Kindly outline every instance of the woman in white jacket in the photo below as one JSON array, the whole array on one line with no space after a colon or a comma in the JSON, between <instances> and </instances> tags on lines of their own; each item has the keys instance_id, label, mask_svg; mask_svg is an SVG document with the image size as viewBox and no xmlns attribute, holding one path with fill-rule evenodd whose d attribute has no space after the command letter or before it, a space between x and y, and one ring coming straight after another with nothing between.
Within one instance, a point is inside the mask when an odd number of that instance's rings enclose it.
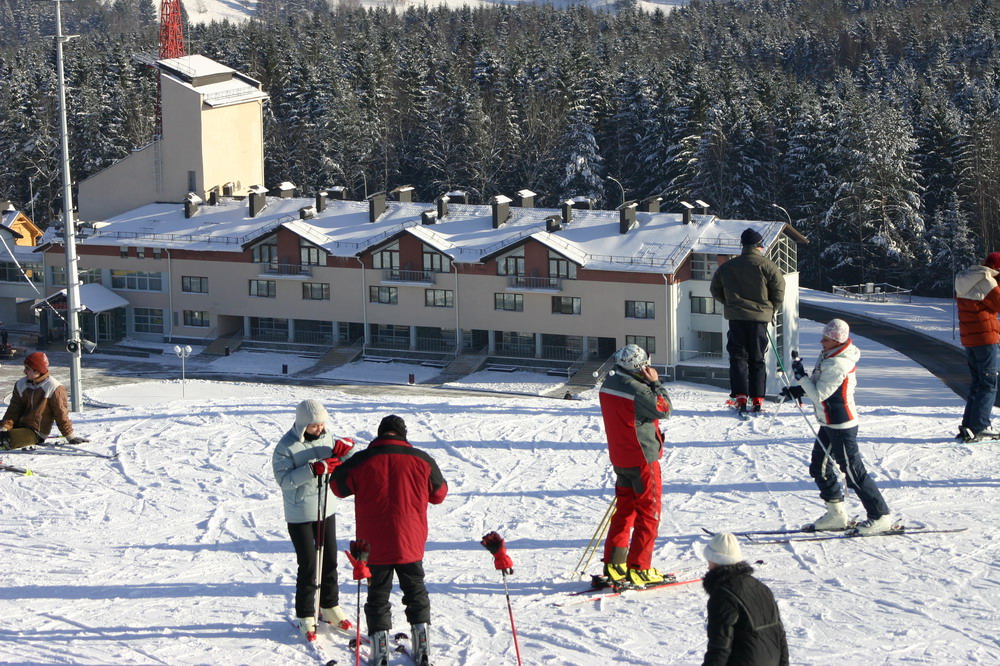
<instances>
[{"instance_id":1,"label":"woman in white jacket","mask_svg":"<svg viewBox=\"0 0 1000 666\"><path fill-rule=\"evenodd\" d=\"M813 402L816 417L821 425L811 456L810 471L828 511L812 525L817 530L842 530L849 526L848 516L843 504L844 494L833 461L827 455L827 450L847 477L847 484L859 497L867 513L867 519L856 525L860 535L870 535L889 530L892 526L890 511L874 480L867 472L857 444L858 419L854 396L856 381L856 366L861 352L850 340L848 323L836 318L824 327L821 343L823 349L811 374L806 375L799 362L793 367L800 385L783 389L782 394L794 399L806 396Z\"/></svg>"}]
</instances>

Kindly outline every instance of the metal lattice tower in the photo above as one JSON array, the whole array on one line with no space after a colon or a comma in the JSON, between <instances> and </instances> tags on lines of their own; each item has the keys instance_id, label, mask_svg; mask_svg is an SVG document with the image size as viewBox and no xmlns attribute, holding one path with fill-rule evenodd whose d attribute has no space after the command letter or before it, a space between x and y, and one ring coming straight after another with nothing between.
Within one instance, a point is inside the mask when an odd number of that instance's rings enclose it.
<instances>
[{"instance_id":1,"label":"metal lattice tower","mask_svg":"<svg viewBox=\"0 0 1000 666\"><path fill-rule=\"evenodd\" d=\"M160 10L159 55L160 60L186 56L182 26L181 4L180 0L162 0Z\"/></svg>"}]
</instances>

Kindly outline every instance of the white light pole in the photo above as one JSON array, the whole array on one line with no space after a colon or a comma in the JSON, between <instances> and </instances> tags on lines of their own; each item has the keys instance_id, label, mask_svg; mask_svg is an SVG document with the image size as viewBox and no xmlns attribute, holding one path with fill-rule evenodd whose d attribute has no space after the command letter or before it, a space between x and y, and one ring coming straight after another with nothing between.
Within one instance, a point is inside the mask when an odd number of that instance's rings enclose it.
<instances>
[{"instance_id":1,"label":"white light pole","mask_svg":"<svg viewBox=\"0 0 1000 666\"><path fill-rule=\"evenodd\" d=\"M188 345L185 346L175 345L174 350L177 355L182 361L182 397L185 397L185 385L186 363L186 358L190 356L192 352L192 347Z\"/></svg>"},{"instance_id":2,"label":"white light pole","mask_svg":"<svg viewBox=\"0 0 1000 666\"><path fill-rule=\"evenodd\" d=\"M66 101L63 61L63 44L74 36L63 36L61 22L61 2L56 0L56 46L59 106L61 137L61 158L63 189L63 215L67 289L67 324L66 339L68 343L67 347L70 352L70 409L76 412L82 411L81 358L82 350L79 342L82 338L78 315L80 300L76 249L75 245L76 225L73 213L72 186L69 157Z\"/></svg>"},{"instance_id":3,"label":"white light pole","mask_svg":"<svg viewBox=\"0 0 1000 666\"><path fill-rule=\"evenodd\" d=\"M790 215L786 209L775 203L771 203L772 207L776 208L782 211L785 215L787 219L790 226L794 226L791 219Z\"/></svg>"},{"instance_id":4,"label":"white light pole","mask_svg":"<svg viewBox=\"0 0 1000 666\"><path fill-rule=\"evenodd\" d=\"M612 181L619 185L621 190L622 202L622 206L624 206L625 200L625 190L621 182L615 178L609 175L610 176L606 176L607 179Z\"/></svg>"}]
</instances>

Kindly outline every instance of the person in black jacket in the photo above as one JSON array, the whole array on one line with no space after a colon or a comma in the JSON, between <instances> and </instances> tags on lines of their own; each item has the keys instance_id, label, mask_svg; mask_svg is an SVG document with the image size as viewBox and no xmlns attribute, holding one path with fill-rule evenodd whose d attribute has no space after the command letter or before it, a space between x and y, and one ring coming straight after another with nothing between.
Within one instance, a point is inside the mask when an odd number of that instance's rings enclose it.
<instances>
[{"instance_id":1,"label":"person in black jacket","mask_svg":"<svg viewBox=\"0 0 1000 666\"><path fill-rule=\"evenodd\" d=\"M738 665L743 666L787 666L789 662L787 642L778 607L769 588L752 576L754 570L743 558L737 539L732 534L722 533L713 536L703 552L710 568L703 580L703 587L710 596L707 603L708 619L707 625L708 641L703 664L707 666Z\"/></svg>"}]
</instances>

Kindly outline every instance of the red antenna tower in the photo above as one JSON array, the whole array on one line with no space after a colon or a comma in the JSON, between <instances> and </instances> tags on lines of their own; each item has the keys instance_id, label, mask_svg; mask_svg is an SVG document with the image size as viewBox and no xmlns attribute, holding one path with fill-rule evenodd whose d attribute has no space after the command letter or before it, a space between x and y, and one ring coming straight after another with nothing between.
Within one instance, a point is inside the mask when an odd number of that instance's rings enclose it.
<instances>
[{"instance_id":1,"label":"red antenna tower","mask_svg":"<svg viewBox=\"0 0 1000 666\"><path fill-rule=\"evenodd\" d=\"M182 26L181 4L180 0L162 0L160 10L159 55L160 59L178 58L186 55Z\"/></svg>"}]
</instances>

